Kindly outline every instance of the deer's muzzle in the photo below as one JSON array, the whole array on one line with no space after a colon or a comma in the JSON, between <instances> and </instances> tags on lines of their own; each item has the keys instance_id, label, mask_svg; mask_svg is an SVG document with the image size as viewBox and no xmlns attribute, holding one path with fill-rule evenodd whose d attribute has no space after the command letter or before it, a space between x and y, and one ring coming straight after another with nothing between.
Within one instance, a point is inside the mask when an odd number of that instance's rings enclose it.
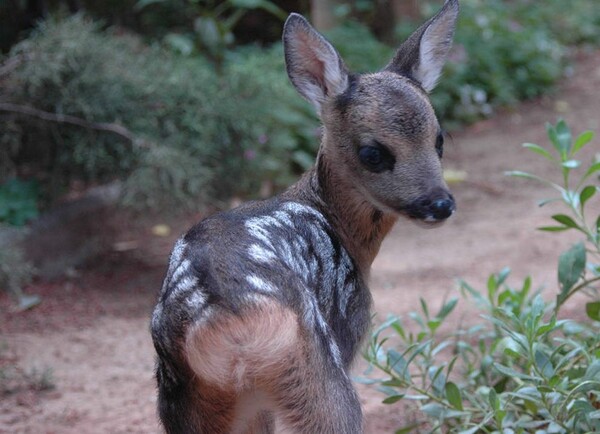
<instances>
[{"instance_id":1,"label":"deer's muzzle","mask_svg":"<svg viewBox=\"0 0 600 434\"><path fill-rule=\"evenodd\" d=\"M410 218L417 219L427 222L440 222L445 220L451 216L456 209L455 201L452 195L446 190L442 190L427 195L420 198L407 207L406 207L404 211Z\"/></svg>"}]
</instances>

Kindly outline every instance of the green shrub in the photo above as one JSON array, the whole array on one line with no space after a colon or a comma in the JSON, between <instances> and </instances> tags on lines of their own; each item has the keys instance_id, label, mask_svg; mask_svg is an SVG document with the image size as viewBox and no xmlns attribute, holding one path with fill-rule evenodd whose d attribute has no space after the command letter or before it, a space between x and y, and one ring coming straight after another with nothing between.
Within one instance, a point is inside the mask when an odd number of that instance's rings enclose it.
<instances>
[{"instance_id":1,"label":"green shrub","mask_svg":"<svg viewBox=\"0 0 600 434\"><path fill-rule=\"evenodd\" d=\"M416 403L423 417L396 432L449 432L465 434L486 433L578 433L597 432L600 428L600 305L598 295L600 276L600 216L588 219L586 205L598 191L597 182L592 181L600 171L600 163L582 164L573 157L592 140L592 132L586 132L573 139L566 124L561 120L556 126L547 126L552 149L530 144L524 146L548 159L558 167L563 176L563 184L559 185L525 172L510 172L515 176L530 178L549 184L560 192L560 196L549 200L565 203L570 215L560 214L551 216L558 225L540 228L547 231L578 230L584 235L584 240L560 256L558 266L558 295L555 303L545 302L539 291L532 291L532 281L528 278L516 288L508 284L509 269L489 277L486 290L480 291L461 280L460 287L462 295L474 301L484 320L446 336L440 336L439 329L457 305L458 299L450 299L434 316L425 301L421 301L421 312L410 312L411 326L398 317L392 317L375 331L364 355L374 370L385 377L363 379L366 383L376 384L387 396L383 403L392 404L402 400ZM568 297L579 291L587 291L594 298L585 308L590 321L584 322L559 318L561 308ZM573 172L579 171L581 177L573 181Z\"/></svg>"},{"instance_id":2,"label":"green shrub","mask_svg":"<svg viewBox=\"0 0 600 434\"><path fill-rule=\"evenodd\" d=\"M225 200L234 195L247 196L258 191L262 182L268 180L278 186L286 185L299 168L307 166L308 141L315 142L314 116L294 93L286 78L281 54L273 51L238 53L225 65L221 77L204 58L179 56L157 46L146 46L135 37L99 30L98 24L78 15L63 20L49 20L41 25L33 35L13 48L10 57L21 59L21 65L12 72L2 85L12 102L55 115L55 121L40 120L34 116L15 115L10 120L11 128L0 132L0 141L13 143L14 151L9 155L15 165L32 164L38 178L48 178L54 189L44 193L57 196L74 180L97 183L118 178L125 180L127 202L152 206L189 203L192 196L204 201ZM97 128L98 124L125 127L128 132L125 136ZM61 121L61 116L72 116L85 122L84 127Z\"/></svg>"},{"instance_id":3,"label":"green shrub","mask_svg":"<svg viewBox=\"0 0 600 434\"><path fill-rule=\"evenodd\" d=\"M512 3L498 0L470 0L461 2L461 10L455 38L457 58L450 59L446 72L432 98L441 119L447 120L452 124L470 122L490 115L495 107L508 105L548 92L562 75L566 64L564 57L565 51L564 47L543 23L523 23L519 13L515 11Z\"/></svg>"},{"instance_id":4,"label":"green shrub","mask_svg":"<svg viewBox=\"0 0 600 434\"><path fill-rule=\"evenodd\" d=\"M23 226L30 220L38 217L38 185L34 180L24 181L14 178L0 185L0 221L15 226Z\"/></svg>"},{"instance_id":5,"label":"green shrub","mask_svg":"<svg viewBox=\"0 0 600 434\"><path fill-rule=\"evenodd\" d=\"M36 111L32 114L14 113L5 117L5 127L0 132L0 183L24 170L40 181L42 206L65 193L75 181L93 185L117 179L125 180L125 203L169 209L187 204L227 201L232 196L248 197L284 187L312 163L318 144L318 124L311 108L294 92L285 75L281 43L270 48L244 47L224 51L218 69L202 55L183 56L157 43L148 46L136 37L115 29L101 30L100 25L79 15L61 20L51 19L41 25L30 37L14 47L4 65L19 65L3 75L0 85L4 101ZM547 92L565 70L563 42L598 42L600 23L598 8L590 7L590 0L575 0L570 7L557 0L551 0L540 7L531 2L508 2L497 0L464 0L456 38L456 50L432 99L446 129L490 115L496 107ZM353 71L372 71L381 68L393 53L393 49L377 41L366 27L350 21L327 34Z\"/></svg>"},{"instance_id":6,"label":"green shrub","mask_svg":"<svg viewBox=\"0 0 600 434\"><path fill-rule=\"evenodd\" d=\"M564 44L571 45L591 44L596 45L600 44L600 8L595 0L571 0L567 2L560 0L546 0L541 4L534 0L525 0L514 3L515 16L519 18L519 22L523 25L533 27L546 27L554 37Z\"/></svg>"},{"instance_id":7,"label":"green shrub","mask_svg":"<svg viewBox=\"0 0 600 434\"><path fill-rule=\"evenodd\" d=\"M339 52L349 68L355 72L372 72L383 68L387 62L391 60L394 54L394 49L378 41L366 26L354 21L348 21L342 25L329 31L326 35Z\"/></svg>"}]
</instances>

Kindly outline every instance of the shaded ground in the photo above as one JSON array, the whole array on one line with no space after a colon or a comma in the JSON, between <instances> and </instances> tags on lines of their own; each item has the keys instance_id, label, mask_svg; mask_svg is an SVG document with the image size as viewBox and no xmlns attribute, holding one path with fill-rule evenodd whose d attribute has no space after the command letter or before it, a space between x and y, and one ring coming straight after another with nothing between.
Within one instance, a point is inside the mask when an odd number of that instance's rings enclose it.
<instances>
[{"instance_id":1,"label":"shaded ground","mask_svg":"<svg viewBox=\"0 0 600 434\"><path fill-rule=\"evenodd\" d=\"M187 223L178 225L169 237L156 237L149 233L123 233L123 242L135 241L136 249L125 253L114 253L62 281L35 285L28 291L42 295L44 303L32 311L19 314L9 312L10 301L2 293L0 300L0 433L160 433L155 412L155 394L153 378L153 351L148 330L149 315L164 272L168 251L175 236L187 227ZM460 210L444 227L427 231L402 220L386 241L373 267L371 286L379 319L390 313L402 314L417 308L420 296L434 306L455 292L455 279L460 276L479 288L490 273L511 265L515 283L527 275L534 277L534 284L547 286L549 295L555 290L555 265L558 255L573 240L568 232L560 235L537 232L534 228L546 223L555 210L535 207L536 200L543 198L550 192L532 183L503 176L504 170L519 169L545 174L547 168L540 158L520 148L522 142L545 143L544 123L563 115L577 133L586 129L600 130L600 51L581 56L571 77L554 97L528 103L454 135L453 143L446 147L445 166L468 172L468 181L452 186ZM387 433L404 424L403 416L396 407L382 406L380 393L359 386L367 421L367 433ZM464 309L455 316L455 321L470 321ZM594 152L600 152L597 139ZM572 309L580 309L575 300Z\"/></svg>"}]
</instances>

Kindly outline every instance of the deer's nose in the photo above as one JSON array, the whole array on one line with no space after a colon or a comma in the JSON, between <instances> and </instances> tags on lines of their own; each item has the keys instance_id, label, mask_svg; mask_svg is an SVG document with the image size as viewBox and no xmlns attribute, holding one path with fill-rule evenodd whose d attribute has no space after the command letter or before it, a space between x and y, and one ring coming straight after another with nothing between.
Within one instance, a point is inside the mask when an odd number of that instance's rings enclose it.
<instances>
[{"instance_id":1,"label":"deer's nose","mask_svg":"<svg viewBox=\"0 0 600 434\"><path fill-rule=\"evenodd\" d=\"M444 220L451 216L455 209L455 205L454 200L450 198L444 199L439 199L432 202L430 206L431 216L436 220Z\"/></svg>"}]
</instances>

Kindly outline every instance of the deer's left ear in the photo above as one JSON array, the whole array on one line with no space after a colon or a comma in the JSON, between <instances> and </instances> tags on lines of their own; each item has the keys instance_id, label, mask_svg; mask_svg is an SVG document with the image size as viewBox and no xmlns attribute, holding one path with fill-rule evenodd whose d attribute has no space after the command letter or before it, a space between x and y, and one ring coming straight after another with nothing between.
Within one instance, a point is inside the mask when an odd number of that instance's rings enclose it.
<instances>
[{"instance_id":1,"label":"deer's left ear","mask_svg":"<svg viewBox=\"0 0 600 434\"><path fill-rule=\"evenodd\" d=\"M300 94L315 106L316 110L320 115L321 107L326 98L341 94L348 87L348 72L343 61L332 45L309 24L301 15L292 13L286 21L283 32L283 41L286 66L289 78Z\"/></svg>"},{"instance_id":2,"label":"deer's left ear","mask_svg":"<svg viewBox=\"0 0 600 434\"><path fill-rule=\"evenodd\" d=\"M459 7L458 0L446 0L442 9L433 17L416 30L398 49L395 56L385 69L406 76L415 80L428 92L434 88L440 76L452 43Z\"/></svg>"}]
</instances>

